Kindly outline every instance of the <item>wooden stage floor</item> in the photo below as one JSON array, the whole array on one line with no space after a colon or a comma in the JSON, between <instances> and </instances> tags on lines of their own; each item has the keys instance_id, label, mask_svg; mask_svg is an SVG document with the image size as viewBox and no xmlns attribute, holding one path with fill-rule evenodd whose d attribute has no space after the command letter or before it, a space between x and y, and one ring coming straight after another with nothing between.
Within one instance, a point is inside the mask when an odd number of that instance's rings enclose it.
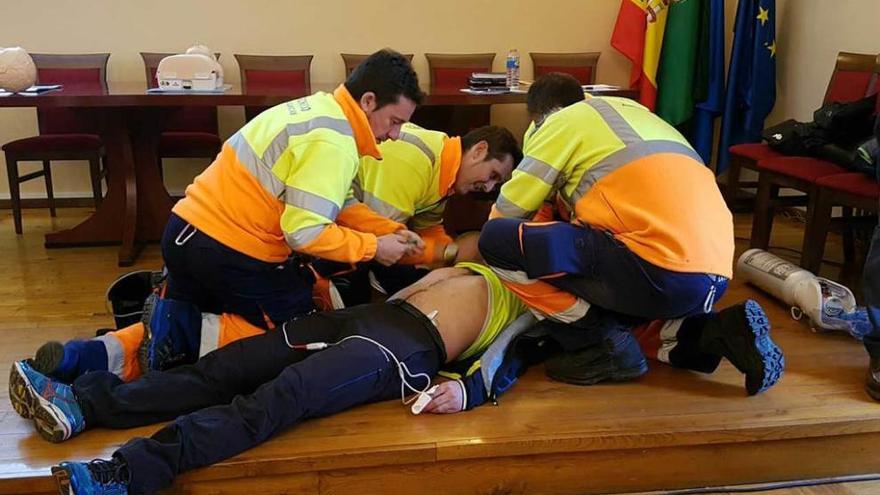
<instances>
[{"instance_id":1,"label":"wooden stage floor","mask_svg":"<svg viewBox=\"0 0 880 495\"><path fill-rule=\"evenodd\" d=\"M511 390L501 397L498 405L450 416L411 416L407 408L394 401L367 406L295 427L260 447L221 464L182 476L171 493L596 493L644 491L880 472L880 458L873 449L880 441L880 407L861 391L868 358L860 344L842 334L816 334L790 318L786 307L735 281L718 307L752 296L765 307L773 324L772 335L785 352L787 371L778 385L760 396L746 397L740 374L727 362L712 376L674 370L654 362L647 376L628 384L575 387L548 380L540 367L533 369ZM25 211L25 236L14 237L8 211L0 212L0 450L0 493L54 493L48 467L62 460L106 457L131 435L150 435L158 426L123 431L93 430L61 445L51 445L34 434L31 423L18 417L8 402L6 371L14 360L28 356L42 341L92 335L95 328L112 324L103 306L103 289L117 274L115 248L44 250L41 234L49 229L74 224L84 211L66 210L53 222L41 211ZM783 222L774 243L797 245L798 227ZM150 246L140 260L139 268L159 267L158 248ZM748 217L737 217L737 235L748 236Z\"/></svg>"}]
</instances>

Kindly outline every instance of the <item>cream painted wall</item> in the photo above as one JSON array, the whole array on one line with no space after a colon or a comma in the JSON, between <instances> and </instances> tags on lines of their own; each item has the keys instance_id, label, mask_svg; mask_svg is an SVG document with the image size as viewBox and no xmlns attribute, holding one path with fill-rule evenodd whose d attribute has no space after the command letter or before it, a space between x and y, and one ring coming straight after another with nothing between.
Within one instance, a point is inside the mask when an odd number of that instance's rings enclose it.
<instances>
[{"instance_id":1,"label":"cream painted wall","mask_svg":"<svg viewBox=\"0 0 880 495\"><path fill-rule=\"evenodd\" d=\"M598 70L599 82L626 84L630 63L610 47L609 41L620 0L556 0L543 8L529 0L449 0L441 3L337 0L313 1L155 0L148 2L109 0L52 0L51 5L5 0L0 21L0 46L20 45L34 52L65 53L111 51L108 78L120 81L142 80L143 71L138 51L180 51L197 40L222 53L221 61L229 80L238 81L238 70L231 53L272 54L314 54L311 79L316 83L340 81L344 70L338 52L367 52L386 46L417 54L413 62L421 77L428 77L424 52L496 52L495 70L503 70L504 56L509 47L518 47L523 57L523 79L531 77L530 51L603 51ZM837 51L880 52L880 0L777 0L778 74L777 104L767 123L793 118L807 121L822 98ZM1 109L0 114L0 143L34 134L36 127L35 112L30 109ZM89 186L86 165L55 166L55 185L58 196L88 196ZM205 163L191 160L172 161L165 177L171 191L180 191ZM526 117L522 105L500 105L493 108L493 123L507 126L519 136L526 127ZM244 122L239 108L221 108L221 133L226 137ZM38 180L24 185L25 197L44 197L43 185ZM737 0L726 0L729 49ZM0 174L0 197L8 197L5 174Z\"/></svg>"},{"instance_id":2,"label":"cream painted wall","mask_svg":"<svg viewBox=\"0 0 880 495\"><path fill-rule=\"evenodd\" d=\"M110 51L108 78L119 81L143 80L143 67L138 51L179 51L198 41L222 53L221 61L228 79L238 81L238 69L231 54L315 54L312 66L312 82L337 82L343 78L343 66L339 52L369 52L385 46L416 54L414 64L421 77L427 78L427 65L423 52L496 52L495 70L503 70L505 52L512 46L521 50L524 80L532 76L528 51L603 51L597 74L601 83L626 84L630 63L610 48L609 41L620 0L555 0L545 8L531 0L449 0L442 2L426 2L327 0L321 1L237 0L153 0L149 1L111 0L54 0L48 4L5 0L0 18L0 46L21 45L30 51L68 53ZM37 126L33 109L1 109L0 114L0 143L34 134ZM87 165L54 166L55 187L57 196L89 196ZM165 170L169 189L179 192L204 164L197 161L172 161L172 167ZM523 105L503 105L493 109L493 122L509 127L520 136L527 125ZM221 109L221 133L226 137L243 123L243 112L236 107ZM44 197L44 188L39 180L24 185L24 197ZM0 197L9 197L5 174L0 174Z\"/></svg>"},{"instance_id":3,"label":"cream painted wall","mask_svg":"<svg viewBox=\"0 0 880 495\"><path fill-rule=\"evenodd\" d=\"M778 49L777 76L778 84L776 105L768 121L768 125L790 118L810 122L814 110L820 106L839 51L880 54L880 0L789 0L779 4L777 15Z\"/></svg>"}]
</instances>

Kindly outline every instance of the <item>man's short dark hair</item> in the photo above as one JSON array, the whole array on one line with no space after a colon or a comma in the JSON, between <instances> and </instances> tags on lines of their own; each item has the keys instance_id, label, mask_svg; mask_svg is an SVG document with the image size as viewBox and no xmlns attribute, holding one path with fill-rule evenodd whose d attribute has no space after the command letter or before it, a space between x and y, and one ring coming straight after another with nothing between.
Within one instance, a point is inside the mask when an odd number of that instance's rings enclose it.
<instances>
[{"instance_id":1,"label":"man's short dark hair","mask_svg":"<svg viewBox=\"0 0 880 495\"><path fill-rule=\"evenodd\" d=\"M563 108L585 99L583 89L579 81L569 74L552 72L537 78L528 90L527 97L527 110L531 116L543 116L555 108Z\"/></svg>"},{"instance_id":2,"label":"man's short dark hair","mask_svg":"<svg viewBox=\"0 0 880 495\"><path fill-rule=\"evenodd\" d=\"M495 159L502 161L508 156L512 157L513 161L513 166L516 167L522 159L522 152L513 134L507 129L503 127L493 126L483 126L470 131L461 138L461 143L462 151L465 152L481 141L487 141L488 147L487 160Z\"/></svg>"},{"instance_id":3,"label":"man's short dark hair","mask_svg":"<svg viewBox=\"0 0 880 495\"><path fill-rule=\"evenodd\" d=\"M408 59L400 53L386 48L372 54L357 66L348 77L344 84L353 98L358 101L364 93L373 92L376 96L378 108L398 101L399 97L403 96L417 104L421 104L423 100L423 94L419 86L418 77Z\"/></svg>"}]
</instances>

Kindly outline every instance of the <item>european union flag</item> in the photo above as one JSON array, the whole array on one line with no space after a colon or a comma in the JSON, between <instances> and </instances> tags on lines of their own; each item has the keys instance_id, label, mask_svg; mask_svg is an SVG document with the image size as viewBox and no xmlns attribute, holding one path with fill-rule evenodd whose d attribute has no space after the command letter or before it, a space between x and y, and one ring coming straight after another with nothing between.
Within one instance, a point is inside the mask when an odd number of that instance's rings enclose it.
<instances>
[{"instance_id":1,"label":"european union flag","mask_svg":"<svg viewBox=\"0 0 880 495\"><path fill-rule=\"evenodd\" d=\"M729 157L728 148L732 145L747 142L758 142L764 126L764 121L775 103L776 46L775 25L775 0L740 0L736 17L733 44L727 82L727 91L722 122L717 170L719 174L727 169Z\"/></svg>"}]
</instances>

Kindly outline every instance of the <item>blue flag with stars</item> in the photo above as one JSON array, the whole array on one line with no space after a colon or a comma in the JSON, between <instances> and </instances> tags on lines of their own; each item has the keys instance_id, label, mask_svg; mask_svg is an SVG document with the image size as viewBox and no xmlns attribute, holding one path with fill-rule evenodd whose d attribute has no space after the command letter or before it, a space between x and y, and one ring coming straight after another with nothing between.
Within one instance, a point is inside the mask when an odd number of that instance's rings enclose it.
<instances>
[{"instance_id":1,"label":"blue flag with stars","mask_svg":"<svg viewBox=\"0 0 880 495\"><path fill-rule=\"evenodd\" d=\"M727 81L727 90L722 121L718 161L716 172L720 174L727 169L729 160L729 147L735 144L760 141L765 119L774 106L776 94L775 90L776 66L775 0L740 0L735 21L734 36Z\"/></svg>"}]
</instances>

